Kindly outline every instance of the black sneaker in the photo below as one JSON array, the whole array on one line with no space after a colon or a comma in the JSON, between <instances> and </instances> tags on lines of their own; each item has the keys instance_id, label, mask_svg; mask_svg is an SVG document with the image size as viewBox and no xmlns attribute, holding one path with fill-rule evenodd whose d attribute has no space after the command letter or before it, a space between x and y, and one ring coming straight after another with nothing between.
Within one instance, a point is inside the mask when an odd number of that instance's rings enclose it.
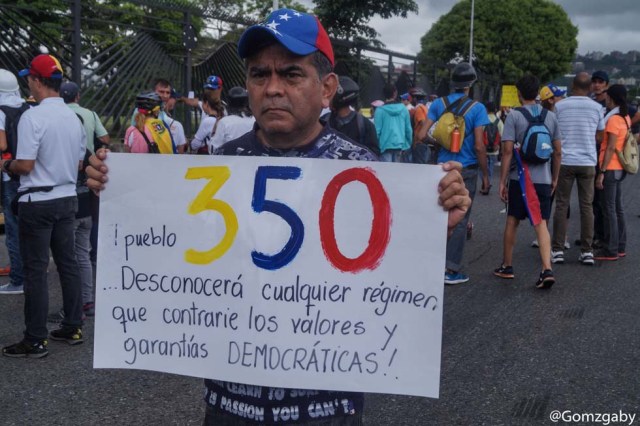
<instances>
[{"instance_id":1,"label":"black sneaker","mask_svg":"<svg viewBox=\"0 0 640 426\"><path fill-rule=\"evenodd\" d=\"M65 341L71 345L75 345L83 343L82 335L82 331L79 327L66 326L62 326L60 329L54 330L50 332L50 339L60 341Z\"/></svg>"},{"instance_id":2,"label":"black sneaker","mask_svg":"<svg viewBox=\"0 0 640 426\"><path fill-rule=\"evenodd\" d=\"M540 273L539 279L538 280L536 284L536 288L541 289L547 289L551 288L556 281L554 277L553 271L549 269L547 269Z\"/></svg>"},{"instance_id":3,"label":"black sneaker","mask_svg":"<svg viewBox=\"0 0 640 426\"><path fill-rule=\"evenodd\" d=\"M36 343L30 343L24 340L20 342L9 346L4 347L2 351L4 356L16 358L41 358L48 355L47 344L47 339Z\"/></svg>"},{"instance_id":4,"label":"black sneaker","mask_svg":"<svg viewBox=\"0 0 640 426\"><path fill-rule=\"evenodd\" d=\"M494 270L494 275L499 277L502 278L508 279L512 279L515 277L513 268L514 267L510 266L501 265L500 267Z\"/></svg>"}]
</instances>

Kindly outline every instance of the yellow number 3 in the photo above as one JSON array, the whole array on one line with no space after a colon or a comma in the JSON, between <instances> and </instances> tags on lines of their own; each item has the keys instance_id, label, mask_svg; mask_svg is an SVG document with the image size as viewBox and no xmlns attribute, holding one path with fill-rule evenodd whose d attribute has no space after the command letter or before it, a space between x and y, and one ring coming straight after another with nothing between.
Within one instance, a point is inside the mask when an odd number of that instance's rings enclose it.
<instances>
[{"instance_id":1,"label":"yellow number 3","mask_svg":"<svg viewBox=\"0 0 640 426\"><path fill-rule=\"evenodd\" d=\"M213 198L216 193L229 178L231 173L228 167L224 166L212 166L210 167L196 167L188 169L185 178L188 179L209 179L209 181L202 190L191 203L188 209L188 213L194 215L207 210L211 210L216 211L222 215L225 223L226 231L220 242L214 247L206 251L199 251L192 249L188 249L185 253L185 259L188 263L204 265L210 263L223 256L229 249L233 243L238 230L238 222L234 211L226 202L219 200Z\"/></svg>"}]
</instances>

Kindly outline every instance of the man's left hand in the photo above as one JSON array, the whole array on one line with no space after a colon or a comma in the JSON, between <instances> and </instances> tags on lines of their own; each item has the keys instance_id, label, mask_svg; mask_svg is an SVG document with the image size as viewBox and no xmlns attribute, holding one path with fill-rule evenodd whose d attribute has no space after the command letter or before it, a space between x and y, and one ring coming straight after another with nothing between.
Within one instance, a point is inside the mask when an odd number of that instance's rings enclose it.
<instances>
[{"instance_id":1,"label":"man's left hand","mask_svg":"<svg viewBox=\"0 0 640 426\"><path fill-rule=\"evenodd\" d=\"M442 169L448 173L441 179L438 186L439 196L439 204L443 206L444 210L448 211L448 235L450 235L457 224L461 222L471 205L471 199L465 185L461 174L462 166L460 162L450 161L442 164Z\"/></svg>"}]
</instances>

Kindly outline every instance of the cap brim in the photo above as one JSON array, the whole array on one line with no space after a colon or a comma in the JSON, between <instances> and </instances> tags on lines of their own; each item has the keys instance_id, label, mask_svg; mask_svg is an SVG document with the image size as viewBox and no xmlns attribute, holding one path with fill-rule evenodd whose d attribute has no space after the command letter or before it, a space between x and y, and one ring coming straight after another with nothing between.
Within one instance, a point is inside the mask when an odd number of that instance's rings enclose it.
<instances>
[{"instance_id":1,"label":"cap brim","mask_svg":"<svg viewBox=\"0 0 640 426\"><path fill-rule=\"evenodd\" d=\"M270 41L275 41L279 43L292 53L303 56L318 51L318 48L293 38L285 34L276 35L276 31L262 25L256 25L247 29L242 36L238 44L238 54L240 58L245 59L257 51L268 45Z\"/></svg>"},{"instance_id":2,"label":"cap brim","mask_svg":"<svg viewBox=\"0 0 640 426\"><path fill-rule=\"evenodd\" d=\"M25 77L30 74L30 69L26 68L28 69L24 69L20 71L19 71L18 75L21 77Z\"/></svg>"}]
</instances>

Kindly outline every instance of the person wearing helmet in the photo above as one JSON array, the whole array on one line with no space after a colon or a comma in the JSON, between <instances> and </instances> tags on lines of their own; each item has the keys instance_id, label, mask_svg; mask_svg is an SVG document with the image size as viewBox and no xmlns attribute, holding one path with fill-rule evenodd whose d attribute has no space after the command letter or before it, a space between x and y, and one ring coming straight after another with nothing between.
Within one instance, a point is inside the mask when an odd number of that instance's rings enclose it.
<instances>
[{"instance_id":1,"label":"person wearing helmet","mask_svg":"<svg viewBox=\"0 0 640 426\"><path fill-rule=\"evenodd\" d=\"M125 133L124 141L125 145L125 151L135 153L150 153L173 154L174 148L169 130L159 118L162 104L161 96L154 92L146 92L138 95L135 102L136 112L134 117L135 125L129 127Z\"/></svg>"},{"instance_id":2,"label":"person wearing helmet","mask_svg":"<svg viewBox=\"0 0 640 426\"><path fill-rule=\"evenodd\" d=\"M450 85L453 90L446 98L449 105L453 106L455 111L460 111L468 107L464 117L466 131L458 153L454 153L440 146L437 162L440 163L453 160L462 163L463 167L462 175L466 186L473 200L476 192L479 168L482 173L482 188L489 188L487 155L484 143L484 126L490 123L486 110L482 104L474 102L469 96L470 90L477 79L476 71L470 63L462 62L455 66L451 74ZM445 279L445 283L450 285L464 283L469 281L469 277L461 272L463 252L467 236L467 224L469 220L471 209L466 212L464 220L457 225L447 244ZM419 140L423 140L432 126L446 111L443 98L438 98L430 106L426 123L418 136Z\"/></svg>"},{"instance_id":3,"label":"person wearing helmet","mask_svg":"<svg viewBox=\"0 0 640 426\"><path fill-rule=\"evenodd\" d=\"M228 103L227 114L216 122L212 137L209 139L208 144L209 153L213 153L218 148L230 141L240 137L252 130L255 123L255 119L252 114L248 104L248 93L244 88L236 86L230 89L227 97Z\"/></svg>"},{"instance_id":4,"label":"person wearing helmet","mask_svg":"<svg viewBox=\"0 0 640 426\"><path fill-rule=\"evenodd\" d=\"M348 137L352 140L368 148L379 155L379 148L377 135L373 123L365 118L361 113L357 111L357 107L359 92L359 86L350 78L346 76L339 76L339 86L331 104L331 112L322 118L334 129L340 132Z\"/></svg>"},{"instance_id":5,"label":"person wearing helmet","mask_svg":"<svg viewBox=\"0 0 640 426\"><path fill-rule=\"evenodd\" d=\"M4 276L9 275L10 282L0 286L0 294L22 294L24 276L19 247L18 220L17 216L12 213L11 202L16 195L20 185L19 177L13 178L6 173L2 173L2 202L4 215L5 233L5 243L9 257L9 266L0 268L0 275ZM8 70L0 69L0 149L3 153L2 158L15 159L17 144L17 128L21 115L30 108L20 96L18 82L16 76Z\"/></svg>"}]
</instances>

